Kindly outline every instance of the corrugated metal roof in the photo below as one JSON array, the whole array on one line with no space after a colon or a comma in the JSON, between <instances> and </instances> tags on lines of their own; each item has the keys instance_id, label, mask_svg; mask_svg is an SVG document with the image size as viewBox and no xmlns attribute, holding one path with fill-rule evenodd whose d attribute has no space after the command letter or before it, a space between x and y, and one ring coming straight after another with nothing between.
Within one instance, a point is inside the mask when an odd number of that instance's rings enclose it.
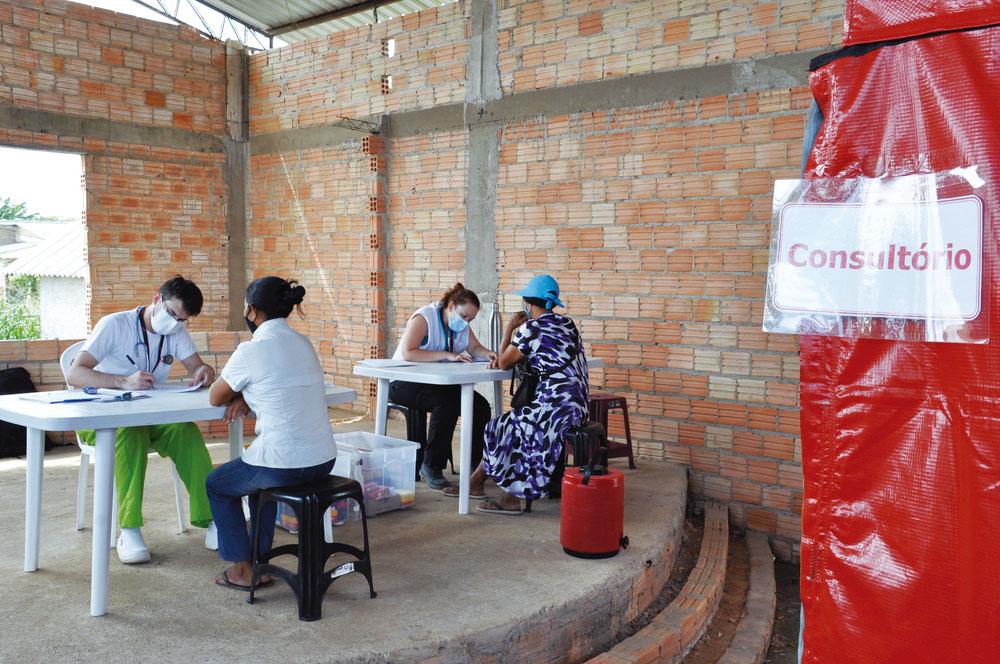
<instances>
[{"instance_id":1,"label":"corrugated metal roof","mask_svg":"<svg viewBox=\"0 0 1000 664\"><path fill-rule=\"evenodd\" d=\"M327 13L368 4L362 0L291 0L264 2L257 0L198 0L206 5L231 16L262 32L269 34L282 27L304 22ZM359 12L300 29L280 34L280 38L287 42L297 42L351 28L375 23L375 14L373 9L364 9ZM451 4L457 0L399 0L376 8L379 21L430 8Z\"/></svg>"},{"instance_id":2,"label":"corrugated metal roof","mask_svg":"<svg viewBox=\"0 0 1000 664\"><path fill-rule=\"evenodd\" d=\"M9 275L26 275L87 278L89 273L85 255L86 237L86 228L81 224L68 224L64 232L58 233L40 241L24 251L2 271Z\"/></svg>"}]
</instances>

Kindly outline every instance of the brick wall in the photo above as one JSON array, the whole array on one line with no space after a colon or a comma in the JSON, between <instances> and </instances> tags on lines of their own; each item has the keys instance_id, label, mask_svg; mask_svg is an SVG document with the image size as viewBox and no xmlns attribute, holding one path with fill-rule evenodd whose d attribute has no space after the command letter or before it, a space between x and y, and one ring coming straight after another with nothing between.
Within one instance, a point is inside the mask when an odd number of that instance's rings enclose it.
<instances>
[{"instance_id":1,"label":"brick wall","mask_svg":"<svg viewBox=\"0 0 1000 664\"><path fill-rule=\"evenodd\" d=\"M0 104L157 128L174 128L221 135L224 127L225 45L202 38L192 29L160 24L63 1L0 0ZM98 139L72 133L67 122L40 132L0 128L0 144L18 147L72 151L84 154L87 235L91 293L91 323L108 313L148 302L162 281L180 272L200 285L207 301L195 329L224 330L228 322L226 198L222 154Z\"/></svg>"},{"instance_id":2,"label":"brick wall","mask_svg":"<svg viewBox=\"0 0 1000 664\"><path fill-rule=\"evenodd\" d=\"M149 302L161 282L179 272L197 281L207 299L202 314L190 324L196 342L205 360L220 369L237 343L233 333L208 334L227 328L227 236L225 230L225 184L222 173L222 154L94 138L65 129L74 123L57 123L43 131L0 128L0 145L75 152L84 156L91 324L106 314ZM166 25L59 0L0 0L0 105L131 125L176 129L221 136L224 127L225 45L207 40L190 28ZM24 342L0 342L0 367L26 366L39 389L59 389L63 384L58 355L76 340L43 340ZM223 435L226 427L212 423L210 435Z\"/></svg>"},{"instance_id":3,"label":"brick wall","mask_svg":"<svg viewBox=\"0 0 1000 664\"><path fill-rule=\"evenodd\" d=\"M178 272L195 281L204 294L205 302L202 312L191 324L197 329L225 330L228 326L228 306L227 239L225 213L225 186L222 175L223 159L221 154L207 154L132 145L115 146L86 140L85 176L87 187L88 256L92 294L91 316L94 323L103 315L149 302L160 285Z\"/></svg>"},{"instance_id":4,"label":"brick wall","mask_svg":"<svg viewBox=\"0 0 1000 664\"><path fill-rule=\"evenodd\" d=\"M496 215L502 292L512 293L534 272L553 272L566 295L567 312L577 319L591 354L607 360L603 388L628 396L631 430L641 456L670 459L690 466L695 494L732 503L733 521L782 536L786 550L797 534L801 495L798 434L797 337L761 333L762 299L768 255L771 182L797 173L807 90L784 90L660 104L652 107L531 120L503 129ZM517 310L517 297L505 297L506 311ZM622 435L621 420L612 418L612 434Z\"/></svg>"},{"instance_id":5,"label":"brick wall","mask_svg":"<svg viewBox=\"0 0 1000 664\"><path fill-rule=\"evenodd\" d=\"M371 163L358 140L339 147L253 156L251 160L250 221L248 228L248 280L271 274L300 281L306 289L303 318L294 313L288 318L291 325L314 341L326 375L337 384L363 390L362 380L351 375L355 360L367 356L368 330L366 319L369 297L370 250L368 246L371 222L367 205Z\"/></svg>"},{"instance_id":6,"label":"brick wall","mask_svg":"<svg viewBox=\"0 0 1000 664\"><path fill-rule=\"evenodd\" d=\"M0 103L147 125L188 129L200 132L221 134L224 126L224 44L205 39L193 29L149 21L62 0L3 0L0 4Z\"/></svg>"},{"instance_id":7,"label":"brick wall","mask_svg":"<svg viewBox=\"0 0 1000 664\"><path fill-rule=\"evenodd\" d=\"M255 55L251 58L250 84L253 91L250 100L251 132L257 134L333 122L342 117L357 118L458 102L464 98L467 16L464 2L458 2L369 26L364 26ZM395 39L396 56L389 58L382 54L384 39ZM383 93L383 76L392 76L392 90Z\"/></svg>"},{"instance_id":8,"label":"brick wall","mask_svg":"<svg viewBox=\"0 0 1000 664\"><path fill-rule=\"evenodd\" d=\"M464 279L464 264L466 211L464 203L467 161L465 132L452 131L389 140L388 206L389 226L388 265L390 314L387 351L393 353L408 319L416 309L437 299L453 284Z\"/></svg>"},{"instance_id":9,"label":"brick wall","mask_svg":"<svg viewBox=\"0 0 1000 664\"><path fill-rule=\"evenodd\" d=\"M673 100L647 107L538 118L502 125L496 213L501 292L511 293L534 272L554 272L565 290L569 313L579 320L591 354L608 360L608 369L595 382L629 397L632 431L642 457L670 459L689 465L695 496L730 502L733 522L770 533L780 556L797 556L801 491L796 338L760 332L773 179L797 175L808 89L779 86L769 91ZM844 5L840 0L776 0L772 2L557 0L498 0L499 78L503 95L838 46ZM452 5L251 57L251 128L257 134L331 122L341 115L356 117L439 106L463 100L465 39L471 35L468 2ZM460 129L389 139L387 150L387 352L391 352L410 313L464 276L465 192L468 164L467 131ZM300 221L290 209L273 214L296 229L319 218L309 213ZM292 181L299 177L301 153L281 156ZM267 259L296 265L306 260L297 240L289 245L295 255ZM398 39L396 60L381 56L381 39ZM377 87L383 75L393 74L394 89L384 96ZM340 357L362 357L348 342L333 350ZM365 248L356 243L352 263L365 263ZM506 312L520 308L517 299L506 295L502 303ZM454 81L439 81L439 73L454 70ZM612 432L621 434L621 420L612 419ZM338 252L329 262L348 260Z\"/></svg>"},{"instance_id":10,"label":"brick wall","mask_svg":"<svg viewBox=\"0 0 1000 664\"><path fill-rule=\"evenodd\" d=\"M796 174L807 90L784 87L766 92L670 101L649 107L534 119L502 126L496 214L501 291L512 292L531 272L552 271L564 285L569 312L580 320L591 354L607 358L606 387L627 394L641 456L681 461L692 468L692 488L699 496L732 502L733 520L770 533L783 556L795 555L801 494L797 400L797 339L760 333L771 181ZM460 129L389 140L386 150L358 141L335 147L256 155L251 159L248 277L272 273L301 279L307 289L306 318L291 321L316 342L326 373L338 383L363 387L350 373L351 363L380 346L390 353L409 313L463 276L467 133ZM557 0L499 0L499 77L504 95L838 45L842 1L778 0L773 2ZM61 2L0 1L0 104L222 135L225 49L190 32ZM89 248L93 263L94 315L142 302L168 272L183 271L202 283L210 300L199 329L223 330L226 307L225 186L220 155L88 141L84 137L4 131L0 143L70 149L87 153ZM251 130L255 135L385 113L438 107L465 99L465 58L471 33L468 2L456 3L251 57ZM382 41L396 38L396 56L382 55ZM516 298L505 297L505 310L516 310ZM393 86L383 94L384 76L392 76Z\"/></svg>"},{"instance_id":11,"label":"brick wall","mask_svg":"<svg viewBox=\"0 0 1000 664\"><path fill-rule=\"evenodd\" d=\"M676 3L657 0L499 0L499 35L501 84L506 94L556 87L579 82L614 78L825 47L839 43L842 30L843 0L776 0L767 2L720 0L684 0Z\"/></svg>"}]
</instances>

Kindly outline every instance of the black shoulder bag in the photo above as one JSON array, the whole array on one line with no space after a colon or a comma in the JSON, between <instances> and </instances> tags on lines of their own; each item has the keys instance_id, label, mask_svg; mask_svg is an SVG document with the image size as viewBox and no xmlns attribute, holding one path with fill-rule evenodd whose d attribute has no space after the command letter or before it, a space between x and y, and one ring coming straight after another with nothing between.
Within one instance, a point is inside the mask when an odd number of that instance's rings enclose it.
<instances>
[{"instance_id":1,"label":"black shoulder bag","mask_svg":"<svg viewBox=\"0 0 1000 664\"><path fill-rule=\"evenodd\" d=\"M535 400L537 388L541 377L555 374L561 372L570 366L576 359L580 351L581 343L579 333L575 325L571 323L576 334L576 346L570 350L570 358L562 365L554 370L543 372L537 372L531 369L526 358L516 364L513 368L513 374L510 386L511 402L511 409L521 408L533 404Z\"/></svg>"}]
</instances>

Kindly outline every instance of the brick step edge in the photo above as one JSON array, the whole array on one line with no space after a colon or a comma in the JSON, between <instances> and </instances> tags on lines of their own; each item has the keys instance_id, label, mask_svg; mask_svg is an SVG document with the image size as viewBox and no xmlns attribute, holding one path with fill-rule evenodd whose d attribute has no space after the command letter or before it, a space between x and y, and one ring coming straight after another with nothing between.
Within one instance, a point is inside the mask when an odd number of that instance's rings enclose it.
<instances>
[{"instance_id":1,"label":"brick step edge","mask_svg":"<svg viewBox=\"0 0 1000 664\"><path fill-rule=\"evenodd\" d=\"M589 660L589 664L644 664L658 662L680 662L700 638L717 611L723 590L728 554L729 537L728 526L728 507L715 503L708 503L705 507L704 531L698 560L681 591L675 599L645 627L632 636L617 644L610 650Z\"/></svg>"},{"instance_id":2,"label":"brick step edge","mask_svg":"<svg viewBox=\"0 0 1000 664\"><path fill-rule=\"evenodd\" d=\"M773 554L765 534L757 532L749 532L747 538L750 556L750 576L744 613L733 639L724 655L718 660L718 664L760 664L766 655L772 634L776 605L776 586Z\"/></svg>"}]
</instances>

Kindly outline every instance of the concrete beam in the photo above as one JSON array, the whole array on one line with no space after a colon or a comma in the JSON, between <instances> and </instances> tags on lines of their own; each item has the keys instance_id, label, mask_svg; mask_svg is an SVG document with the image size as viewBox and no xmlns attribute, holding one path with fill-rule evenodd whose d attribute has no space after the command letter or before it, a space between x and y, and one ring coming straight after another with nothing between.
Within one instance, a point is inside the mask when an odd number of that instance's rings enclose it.
<instances>
[{"instance_id":1,"label":"concrete beam","mask_svg":"<svg viewBox=\"0 0 1000 664\"><path fill-rule=\"evenodd\" d=\"M499 281L499 258L495 218L496 195L499 165L499 132L497 127L492 125L480 125L470 128L468 135L468 165L467 169L465 249L464 258L465 285L477 293L481 301L480 315L473 321L473 329L479 339L486 345L498 345L500 340L497 320ZM483 393L491 398L492 388ZM494 404L494 412L498 412L499 404Z\"/></svg>"},{"instance_id":2,"label":"concrete beam","mask_svg":"<svg viewBox=\"0 0 1000 664\"><path fill-rule=\"evenodd\" d=\"M498 172L499 140L497 127L472 121L467 117L468 156L466 198L466 230L465 279L466 286L477 292L484 304L495 304L499 283L495 221L496 185ZM467 79L465 113L478 117L478 109L501 98L497 38L498 25L496 0L470 0L470 19L471 31L466 62ZM487 322L492 319L492 309L480 316Z\"/></svg>"},{"instance_id":3,"label":"concrete beam","mask_svg":"<svg viewBox=\"0 0 1000 664\"><path fill-rule=\"evenodd\" d=\"M501 94L497 36L498 32L498 12L496 0L470 0L470 35L466 63L466 103L480 103L501 98Z\"/></svg>"},{"instance_id":4,"label":"concrete beam","mask_svg":"<svg viewBox=\"0 0 1000 664\"><path fill-rule=\"evenodd\" d=\"M346 143L360 141L367 133L343 127L324 125L319 125L254 136L250 139L250 155L255 155L289 151L297 151L338 146ZM368 121L379 122L379 118L364 118Z\"/></svg>"},{"instance_id":5,"label":"concrete beam","mask_svg":"<svg viewBox=\"0 0 1000 664\"><path fill-rule=\"evenodd\" d=\"M803 86L808 83L808 63L820 50L769 57L755 61L727 63L689 69L668 71L513 94L489 101L474 109L461 104L393 114L389 119L393 134L398 137L452 130L484 123L510 123L530 118L646 106L679 99L689 99Z\"/></svg>"},{"instance_id":6,"label":"concrete beam","mask_svg":"<svg viewBox=\"0 0 1000 664\"><path fill-rule=\"evenodd\" d=\"M499 164L499 127L478 122L480 112L487 105L501 98L499 59L497 44L498 12L496 0L471 0L469 5L470 15L470 32L466 61L466 95L462 113L467 139L466 223L464 262L465 285L478 293L481 303L480 313L472 323L474 332L483 343L496 351L500 341L498 304L499 273L495 215L496 195ZM481 393L493 402L493 390L480 386ZM502 411L502 404L492 402L491 407L496 414Z\"/></svg>"},{"instance_id":7,"label":"concrete beam","mask_svg":"<svg viewBox=\"0 0 1000 664\"><path fill-rule=\"evenodd\" d=\"M122 143L126 143L207 153L218 153L223 151L222 139L218 136L169 127L158 127L98 118L91 118L44 110L25 108L0 103L0 129L73 137L78 137Z\"/></svg>"},{"instance_id":8,"label":"concrete beam","mask_svg":"<svg viewBox=\"0 0 1000 664\"><path fill-rule=\"evenodd\" d=\"M235 330L244 329L243 306L247 277L247 250L246 241L248 218L249 165L250 145L248 141L249 133L248 99L249 91L249 58L246 48L236 41L231 40L226 43L226 124L224 177L228 187L226 215L228 262L229 328Z\"/></svg>"},{"instance_id":9,"label":"concrete beam","mask_svg":"<svg viewBox=\"0 0 1000 664\"><path fill-rule=\"evenodd\" d=\"M808 83L808 62L823 49L774 56L758 60L727 63L606 80L587 82L561 87L500 96L499 74L488 60L496 56L496 48L479 33L472 36L467 62L468 90L465 102L389 115L383 125L392 136L400 137L470 128L483 123L509 123L540 116L548 116L646 106L679 99L688 99L803 86ZM251 138L252 154L299 150L340 144L357 138L354 133L337 127L317 126L272 133ZM472 5L473 27L480 30L490 28L489 17L496 16L479 7L496 3L479 0Z\"/></svg>"}]
</instances>

